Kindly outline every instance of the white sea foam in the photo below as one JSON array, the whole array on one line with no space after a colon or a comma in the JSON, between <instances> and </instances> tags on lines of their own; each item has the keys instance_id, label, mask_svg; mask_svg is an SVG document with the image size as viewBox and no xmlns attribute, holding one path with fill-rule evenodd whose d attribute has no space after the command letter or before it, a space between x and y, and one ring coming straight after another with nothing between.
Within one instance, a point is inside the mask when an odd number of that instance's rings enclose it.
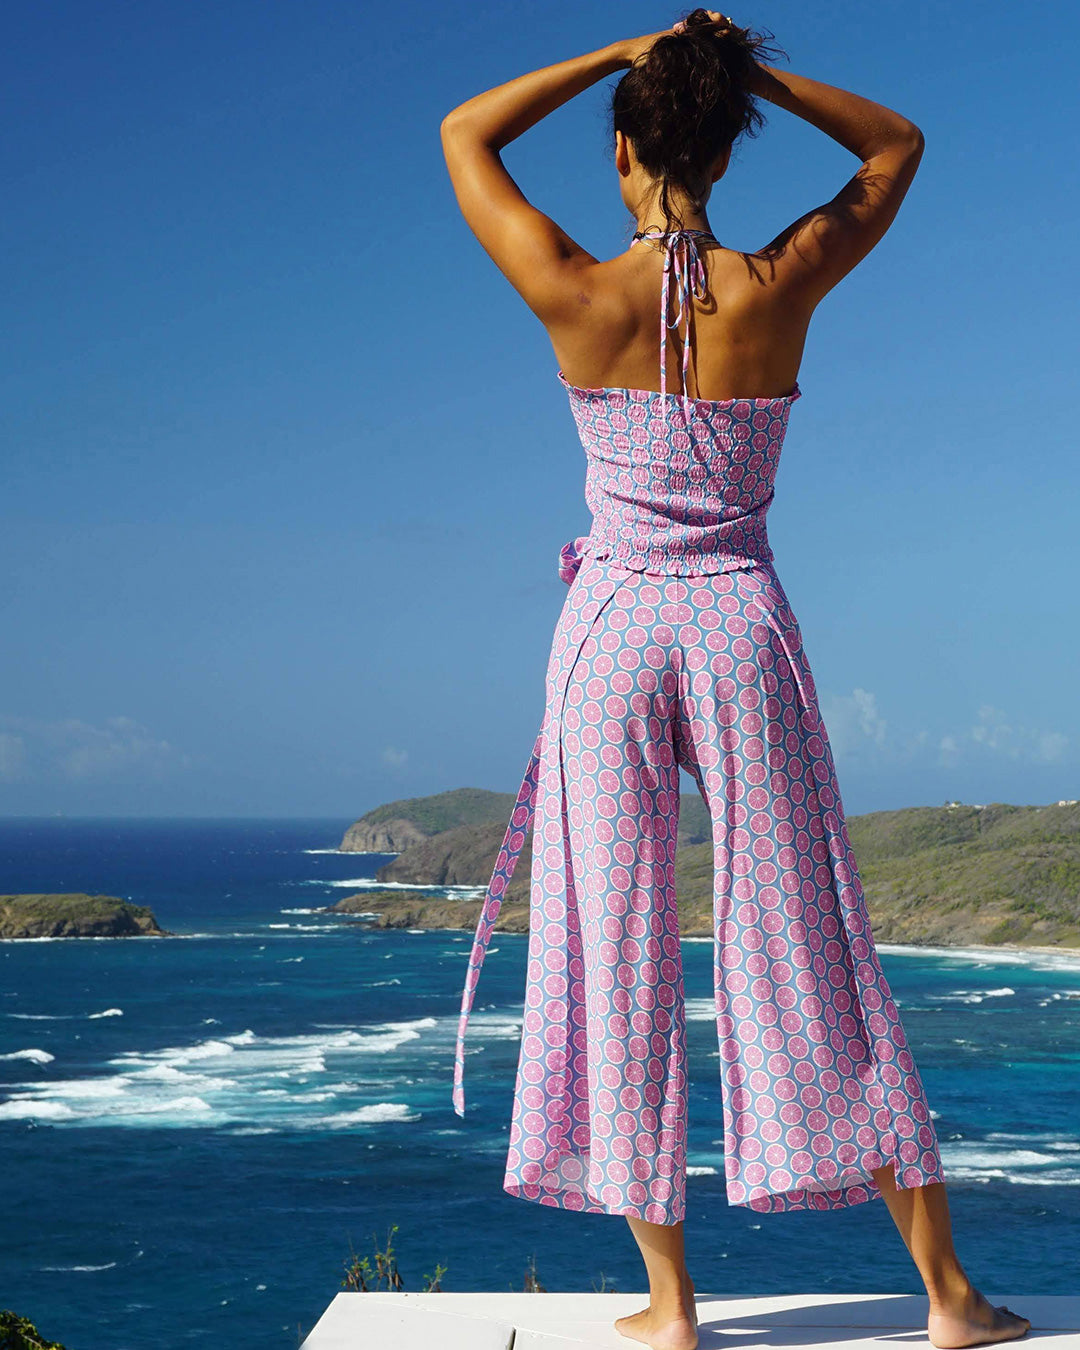
<instances>
[{"instance_id":1,"label":"white sea foam","mask_svg":"<svg viewBox=\"0 0 1080 1350\"><path fill-rule=\"evenodd\" d=\"M280 913L294 915L309 915L321 912L318 908L310 907L298 907L296 908L283 908L279 910Z\"/></svg>"},{"instance_id":2,"label":"white sea foam","mask_svg":"<svg viewBox=\"0 0 1080 1350\"><path fill-rule=\"evenodd\" d=\"M30 1014L13 1012L5 1014L9 1017L22 1020L70 1020L71 1015L58 1015Z\"/></svg>"},{"instance_id":3,"label":"white sea foam","mask_svg":"<svg viewBox=\"0 0 1080 1350\"><path fill-rule=\"evenodd\" d=\"M324 1117L319 1123L326 1128L341 1129L363 1124L409 1122L420 1118L419 1113L412 1112L408 1106L400 1103L378 1103L362 1107L356 1110Z\"/></svg>"},{"instance_id":4,"label":"white sea foam","mask_svg":"<svg viewBox=\"0 0 1080 1350\"><path fill-rule=\"evenodd\" d=\"M75 1113L66 1103L49 1101L33 1101L21 1094L0 1104L0 1119L42 1119L57 1120L74 1118Z\"/></svg>"},{"instance_id":5,"label":"white sea foam","mask_svg":"<svg viewBox=\"0 0 1080 1350\"><path fill-rule=\"evenodd\" d=\"M694 1176L717 1175L718 1169L711 1166L701 1166L687 1165L686 1170L686 1176Z\"/></svg>"},{"instance_id":6,"label":"white sea foam","mask_svg":"<svg viewBox=\"0 0 1080 1350\"><path fill-rule=\"evenodd\" d=\"M877 943L877 950L882 953L919 958L933 957L980 964L1025 966L1033 969L1076 972L1080 959L1080 949L1017 948L921 946L883 943Z\"/></svg>"},{"instance_id":7,"label":"white sea foam","mask_svg":"<svg viewBox=\"0 0 1080 1350\"><path fill-rule=\"evenodd\" d=\"M328 854L340 854L344 852L352 853L356 850L343 850L339 848L306 848L300 851L305 854L313 855Z\"/></svg>"},{"instance_id":8,"label":"white sea foam","mask_svg":"<svg viewBox=\"0 0 1080 1350\"><path fill-rule=\"evenodd\" d=\"M67 946L76 942L98 942L113 943L131 940L142 940L143 934L137 934L47 936L16 938L0 938L0 943L16 943L23 945L34 943L45 943L60 942Z\"/></svg>"},{"instance_id":9,"label":"white sea foam","mask_svg":"<svg viewBox=\"0 0 1080 1350\"><path fill-rule=\"evenodd\" d=\"M513 1040L520 1037L522 1028L521 1015L515 1016L497 1012L479 1012L473 1014L470 1021L470 1027L474 1029L477 1037L484 1040L504 1038Z\"/></svg>"},{"instance_id":10,"label":"white sea foam","mask_svg":"<svg viewBox=\"0 0 1080 1350\"><path fill-rule=\"evenodd\" d=\"M717 1015L715 1001L712 997L700 997L686 999L686 1019L690 1022L699 1022L714 1021Z\"/></svg>"},{"instance_id":11,"label":"white sea foam","mask_svg":"<svg viewBox=\"0 0 1080 1350\"><path fill-rule=\"evenodd\" d=\"M118 1008L110 1008L101 1012L88 1014L88 1018L91 1020L110 1017L123 1016L123 1010Z\"/></svg>"},{"instance_id":12,"label":"white sea foam","mask_svg":"<svg viewBox=\"0 0 1080 1350\"><path fill-rule=\"evenodd\" d=\"M97 1265L48 1266L40 1268L43 1272L60 1272L64 1273L75 1272L98 1272L114 1268L119 1264L114 1261L105 1264Z\"/></svg>"},{"instance_id":13,"label":"white sea foam","mask_svg":"<svg viewBox=\"0 0 1080 1350\"><path fill-rule=\"evenodd\" d=\"M1080 1141L1071 1136L1051 1133L1027 1134L991 1133L981 1140L941 1141L941 1151L946 1180L986 1183L999 1182L1021 1185L1064 1186L1080 1186Z\"/></svg>"},{"instance_id":14,"label":"white sea foam","mask_svg":"<svg viewBox=\"0 0 1080 1350\"><path fill-rule=\"evenodd\" d=\"M0 1061L11 1061L26 1060L41 1064L51 1063L55 1059L54 1055L42 1049L36 1048L28 1048L0 1056Z\"/></svg>"},{"instance_id":15,"label":"white sea foam","mask_svg":"<svg viewBox=\"0 0 1080 1350\"><path fill-rule=\"evenodd\" d=\"M99 1079L72 1080L63 1084L52 1084L44 1085L37 1091L41 1099L48 1100L60 1090L67 1101L123 1097L127 1084L123 1077Z\"/></svg>"},{"instance_id":16,"label":"white sea foam","mask_svg":"<svg viewBox=\"0 0 1080 1350\"><path fill-rule=\"evenodd\" d=\"M978 1004L989 998L993 998L1014 996L1016 991L1008 986L999 989L983 990L961 990L940 994L935 997L942 1001L956 1001L968 1004Z\"/></svg>"},{"instance_id":17,"label":"white sea foam","mask_svg":"<svg viewBox=\"0 0 1080 1350\"><path fill-rule=\"evenodd\" d=\"M338 888L386 890L400 890L408 892L429 893L451 899L475 899L485 895L488 887L476 885L422 885L411 883L378 880L370 877L349 879L309 879L299 884Z\"/></svg>"},{"instance_id":18,"label":"white sea foam","mask_svg":"<svg viewBox=\"0 0 1080 1350\"><path fill-rule=\"evenodd\" d=\"M149 1051L131 1050L110 1058L102 1071L66 1080L10 1085L8 1101L0 1102L0 1119L36 1119L52 1123L171 1128L226 1126L258 1130L343 1128L383 1120L412 1119L409 1105L369 1100L410 1085L394 1057L431 1034L439 1034L449 1046L454 1022L427 1017L405 1021L325 1028L294 1036L262 1036L249 1028L216 1037ZM7 1058L35 1059L49 1053L26 1051ZM499 1036L500 1026L493 1022L484 1029Z\"/></svg>"}]
</instances>

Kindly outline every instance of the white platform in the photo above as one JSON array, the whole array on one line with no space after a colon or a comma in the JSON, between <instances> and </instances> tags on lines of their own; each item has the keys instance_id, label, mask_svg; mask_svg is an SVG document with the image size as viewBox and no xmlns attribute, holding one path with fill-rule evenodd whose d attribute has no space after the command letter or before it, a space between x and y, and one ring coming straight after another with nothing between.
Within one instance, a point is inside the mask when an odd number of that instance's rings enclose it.
<instances>
[{"instance_id":1,"label":"white platform","mask_svg":"<svg viewBox=\"0 0 1080 1350\"><path fill-rule=\"evenodd\" d=\"M626 1350L636 1344L616 1334L611 1322L647 1305L647 1294L546 1294L510 1293L338 1293L303 1344L300 1350L573 1350L582 1346ZM864 1350L886 1346L926 1347L927 1299L912 1295L803 1295L748 1297L697 1295L701 1350L771 1350L776 1347L813 1347ZM1040 1350L1080 1350L1080 1297L987 1294L993 1304L1003 1304L1029 1318L1034 1326L1024 1344L1037 1340Z\"/></svg>"}]
</instances>

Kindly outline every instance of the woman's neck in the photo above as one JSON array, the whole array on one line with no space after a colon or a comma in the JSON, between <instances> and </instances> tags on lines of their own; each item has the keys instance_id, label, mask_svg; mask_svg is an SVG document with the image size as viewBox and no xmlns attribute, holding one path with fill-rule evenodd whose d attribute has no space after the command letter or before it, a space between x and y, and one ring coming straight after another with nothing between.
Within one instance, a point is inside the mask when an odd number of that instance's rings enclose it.
<instances>
[{"instance_id":1,"label":"woman's neck","mask_svg":"<svg viewBox=\"0 0 1080 1350\"><path fill-rule=\"evenodd\" d=\"M670 233L675 229L686 229L703 231L709 233L713 233L712 228L705 216L688 213L681 225L675 226L659 220L653 220L646 218L638 221L635 228L637 232Z\"/></svg>"}]
</instances>

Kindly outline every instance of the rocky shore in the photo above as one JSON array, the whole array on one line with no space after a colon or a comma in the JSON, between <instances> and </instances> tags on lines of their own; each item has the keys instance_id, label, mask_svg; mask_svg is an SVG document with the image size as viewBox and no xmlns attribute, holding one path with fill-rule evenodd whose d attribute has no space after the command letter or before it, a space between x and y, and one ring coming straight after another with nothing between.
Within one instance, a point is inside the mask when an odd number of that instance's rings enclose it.
<instances>
[{"instance_id":1,"label":"rocky shore","mask_svg":"<svg viewBox=\"0 0 1080 1350\"><path fill-rule=\"evenodd\" d=\"M474 930L483 904L481 900L459 900L436 897L402 895L401 891L372 891L346 897L323 912L354 914L367 921L373 929L431 929ZM503 904L496 926L497 932L526 933L529 927L529 901L506 899Z\"/></svg>"},{"instance_id":2,"label":"rocky shore","mask_svg":"<svg viewBox=\"0 0 1080 1350\"><path fill-rule=\"evenodd\" d=\"M456 827L489 823L507 819L514 805L514 794L471 788L460 788L426 797L400 800L384 804L366 813L347 830L340 845L340 851L400 853L432 836Z\"/></svg>"},{"instance_id":3,"label":"rocky shore","mask_svg":"<svg viewBox=\"0 0 1080 1350\"><path fill-rule=\"evenodd\" d=\"M49 937L90 937L169 936L168 931L161 928L149 907L136 905L116 897L78 893L16 894L0 895L0 939L25 939Z\"/></svg>"}]
</instances>

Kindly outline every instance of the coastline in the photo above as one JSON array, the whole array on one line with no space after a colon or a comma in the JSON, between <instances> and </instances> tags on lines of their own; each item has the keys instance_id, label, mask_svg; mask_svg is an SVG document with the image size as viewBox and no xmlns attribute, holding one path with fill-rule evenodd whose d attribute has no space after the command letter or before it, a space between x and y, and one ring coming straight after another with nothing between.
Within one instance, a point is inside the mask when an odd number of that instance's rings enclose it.
<instances>
[{"instance_id":1,"label":"coastline","mask_svg":"<svg viewBox=\"0 0 1080 1350\"><path fill-rule=\"evenodd\" d=\"M982 945L974 944L960 944L956 946L880 943L875 944L878 951L886 954L936 956L1004 964L1035 964L1043 962L1064 967L1076 966L1080 970L1080 947L1026 946L1015 944Z\"/></svg>"}]
</instances>

